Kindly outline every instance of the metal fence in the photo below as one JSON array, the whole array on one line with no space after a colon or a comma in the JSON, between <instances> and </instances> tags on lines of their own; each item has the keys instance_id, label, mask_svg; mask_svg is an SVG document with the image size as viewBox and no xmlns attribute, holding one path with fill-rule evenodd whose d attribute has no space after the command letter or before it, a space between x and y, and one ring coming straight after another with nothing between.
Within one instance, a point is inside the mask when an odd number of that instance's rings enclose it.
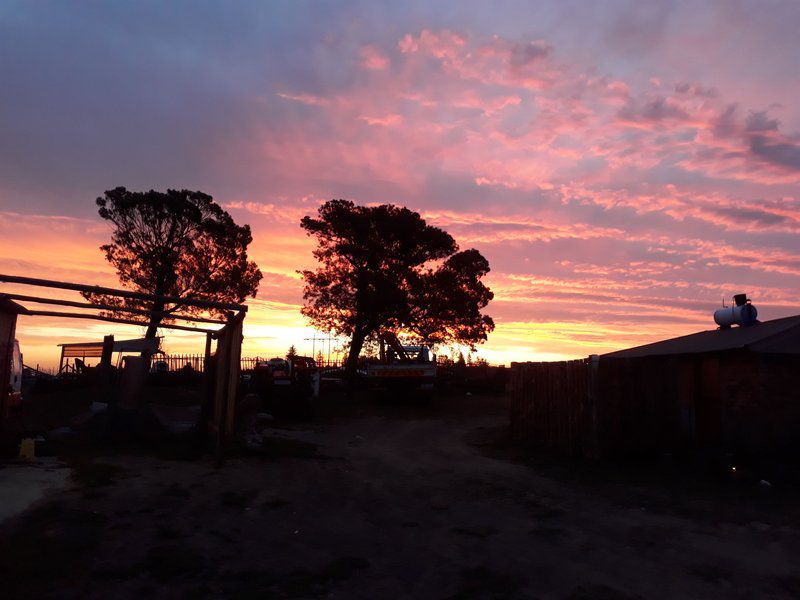
<instances>
[{"instance_id":1,"label":"metal fence","mask_svg":"<svg viewBox=\"0 0 800 600\"><path fill-rule=\"evenodd\" d=\"M176 371L187 367L187 365L197 371L203 371L205 358L203 354L182 354L180 355L160 355L153 357L152 364L165 363L168 371Z\"/></svg>"},{"instance_id":2,"label":"metal fence","mask_svg":"<svg viewBox=\"0 0 800 600\"><path fill-rule=\"evenodd\" d=\"M200 371L204 371L204 366L205 358L203 354L172 354L168 355L160 355L153 358L153 364L160 362L165 363L168 371L177 371L186 368L188 364L193 370ZM240 361L241 371L248 371L253 370L259 361L265 361L268 359L261 357L242 357ZM317 368L328 369L341 368L344 364L340 361L325 361L316 364Z\"/></svg>"}]
</instances>

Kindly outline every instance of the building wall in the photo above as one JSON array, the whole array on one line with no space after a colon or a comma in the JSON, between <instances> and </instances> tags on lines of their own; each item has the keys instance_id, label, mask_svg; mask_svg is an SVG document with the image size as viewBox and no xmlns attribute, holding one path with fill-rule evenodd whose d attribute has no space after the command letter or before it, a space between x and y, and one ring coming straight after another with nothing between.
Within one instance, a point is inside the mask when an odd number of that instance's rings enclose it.
<instances>
[{"instance_id":1,"label":"building wall","mask_svg":"<svg viewBox=\"0 0 800 600\"><path fill-rule=\"evenodd\" d=\"M681 404L688 404L688 396L695 390L684 387L687 380L687 366L678 359L656 359L647 357L634 359L599 359L597 394L597 433L598 454L605 456L627 455L653 453L676 447L681 443Z\"/></svg>"},{"instance_id":2,"label":"building wall","mask_svg":"<svg viewBox=\"0 0 800 600\"><path fill-rule=\"evenodd\" d=\"M10 378L10 366L14 340L17 315L13 313L9 313L0 311L0 419L1 421L6 413L6 408L8 389Z\"/></svg>"},{"instance_id":3,"label":"building wall","mask_svg":"<svg viewBox=\"0 0 800 600\"><path fill-rule=\"evenodd\" d=\"M720 392L722 403L720 436L723 444L731 450L755 455L779 454L786 457L800 458L800 356L753 354L736 356L720 363Z\"/></svg>"},{"instance_id":4,"label":"building wall","mask_svg":"<svg viewBox=\"0 0 800 600\"><path fill-rule=\"evenodd\" d=\"M527 444L556 450L562 453L592 455L594 451L593 433L594 429L593 399L590 390L592 378L591 360L576 360L571 361L540 363L512 363L510 382L511 393L510 416L512 433L517 440Z\"/></svg>"},{"instance_id":5,"label":"building wall","mask_svg":"<svg viewBox=\"0 0 800 600\"><path fill-rule=\"evenodd\" d=\"M762 355L743 352L667 357L602 358L593 366L589 360L554 363L513 363L511 370L511 425L514 436L520 441L563 453L590 456L630 456L665 452L718 451L768 455L778 453L800 457L800 451L795 448L800 437L800 357Z\"/></svg>"}]
</instances>

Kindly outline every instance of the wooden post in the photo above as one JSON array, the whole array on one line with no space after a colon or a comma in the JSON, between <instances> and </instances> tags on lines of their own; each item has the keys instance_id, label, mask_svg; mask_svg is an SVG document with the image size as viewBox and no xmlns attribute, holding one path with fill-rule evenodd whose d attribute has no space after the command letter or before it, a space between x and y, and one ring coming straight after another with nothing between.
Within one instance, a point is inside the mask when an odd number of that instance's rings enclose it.
<instances>
[{"instance_id":1,"label":"wooden post","mask_svg":"<svg viewBox=\"0 0 800 600\"><path fill-rule=\"evenodd\" d=\"M100 363L95 376L95 385L99 385L101 392L101 398L111 406L117 407L121 395L124 390L118 389L115 394L114 385L114 372L112 368L112 360L114 345L114 335L106 335L103 340L102 353Z\"/></svg>"},{"instance_id":2,"label":"wooden post","mask_svg":"<svg viewBox=\"0 0 800 600\"><path fill-rule=\"evenodd\" d=\"M215 357L215 374L213 404L213 430L215 442L215 453L218 466L222 464L223 459L226 406L226 399L228 383L228 372L230 365L230 327L227 325L219 331L217 339L217 347Z\"/></svg>"},{"instance_id":3,"label":"wooden post","mask_svg":"<svg viewBox=\"0 0 800 600\"><path fill-rule=\"evenodd\" d=\"M207 332L206 337L205 350L203 362L203 375L201 389L201 409L198 422L196 428L200 438L203 440L207 439L213 413L213 370L211 352L212 335Z\"/></svg>"},{"instance_id":4,"label":"wooden post","mask_svg":"<svg viewBox=\"0 0 800 600\"><path fill-rule=\"evenodd\" d=\"M228 383L227 392L227 413L225 421L225 439L230 440L234 434L237 394L240 375L241 349L243 339L242 330L242 319L235 317L230 327L230 337L229 342L230 346L229 365L227 372Z\"/></svg>"},{"instance_id":5,"label":"wooden post","mask_svg":"<svg viewBox=\"0 0 800 600\"><path fill-rule=\"evenodd\" d=\"M244 313L240 313L232 318L217 334L217 350L215 358L216 368L216 375L214 385L214 418L215 450L217 463L220 467L224 459L224 452L225 444L233 434L235 423L236 399L240 369L242 334Z\"/></svg>"},{"instance_id":6,"label":"wooden post","mask_svg":"<svg viewBox=\"0 0 800 600\"><path fill-rule=\"evenodd\" d=\"M114 341L114 335L108 335L104 336L103 343L102 354L100 364L104 367L110 367L113 353ZM63 351L63 345L62 347L62 353Z\"/></svg>"},{"instance_id":7,"label":"wooden post","mask_svg":"<svg viewBox=\"0 0 800 600\"><path fill-rule=\"evenodd\" d=\"M212 338L211 334L207 334L206 337L204 360L208 360L210 358L211 352L211 348Z\"/></svg>"}]
</instances>

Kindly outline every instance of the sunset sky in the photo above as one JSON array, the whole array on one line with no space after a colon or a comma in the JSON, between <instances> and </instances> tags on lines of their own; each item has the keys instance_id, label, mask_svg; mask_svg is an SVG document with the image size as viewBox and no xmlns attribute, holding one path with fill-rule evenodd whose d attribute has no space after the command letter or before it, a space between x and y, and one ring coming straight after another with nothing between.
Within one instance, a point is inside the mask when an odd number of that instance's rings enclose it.
<instances>
[{"instance_id":1,"label":"sunset sky","mask_svg":"<svg viewBox=\"0 0 800 600\"><path fill-rule=\"evenodd\" d=\"M586 356L713 327L712 311L737 291L750 294L763 320L800 313L800 2L675 2L607 1L379 3L378 2L0 2L0 272L115 286L116 278L97 247L109 239L109 227L97 216L94 199L116 185L133 190L185 188L208 192L255 235L250 253L265 275L246 322L244 355L282 355L291 343L310 354L310 334L299 312L302 285L296 270L313 267L312 242L299 228L299 219L330 198L406 205L454 235L462 249L476 247L489 259L495 300L487 307L498 326L479 354L494 362ZM85 321L21 317L18 334L28 364L54 364L58 342L95 340L107 333L136 338L142 330ZM169 351L201 351L202 337L167 335ZM1 292L22 289L0 284Z\"/></svg>"}]
</instances>

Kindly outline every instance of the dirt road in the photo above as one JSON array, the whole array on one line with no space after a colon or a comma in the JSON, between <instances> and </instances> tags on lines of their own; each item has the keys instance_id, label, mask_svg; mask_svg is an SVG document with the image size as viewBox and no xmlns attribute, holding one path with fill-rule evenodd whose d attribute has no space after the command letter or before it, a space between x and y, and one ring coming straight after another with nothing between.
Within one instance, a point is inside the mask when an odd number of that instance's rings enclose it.
<instances>
[{"instance_id":1,"label":"dirt road","mask_svg":"<svg viewBox=\"0 0 800 600\"><path fill-rule=\"evenodd\" d=\"M800 531L797 514L774 514L765 508L725 508L724 500L705 498L699 511L671 510L671 498L616 486L607 494L594 482L585 485L503 457L480 444L504 426L507 419L495 400L472 399L455 411L447 407L367 410L322 419L311 426L273 432L266 456L234 458L219 470L208 461L169 461L139 456L105 457L80 470L72 490L42 502L2 530L2 579L16 597L38 595L60 598L285 598L791 598L800 594ZM674 506L687 506L683 497Z\"/></svg>"}]
</instances>

